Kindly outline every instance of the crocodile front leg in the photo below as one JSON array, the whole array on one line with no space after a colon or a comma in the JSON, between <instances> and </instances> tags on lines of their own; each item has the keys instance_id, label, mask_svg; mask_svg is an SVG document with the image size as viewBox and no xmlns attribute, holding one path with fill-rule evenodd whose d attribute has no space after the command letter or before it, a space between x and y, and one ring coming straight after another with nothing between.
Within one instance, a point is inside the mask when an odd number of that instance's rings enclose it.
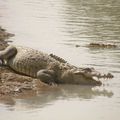
<instances>
[{"instance_id":1,"label":"crocodile front leg","mask_svg":"<svg viewBox=\"0 0 120 120\"><path fill-rule=\"evenodd\" d=\"M41 81L46 83L50 85L54 85L55 84L54 77L54 71L52 70L43 69L37 72L37 78L41 80Z\"/></svg>"}]
</instances>

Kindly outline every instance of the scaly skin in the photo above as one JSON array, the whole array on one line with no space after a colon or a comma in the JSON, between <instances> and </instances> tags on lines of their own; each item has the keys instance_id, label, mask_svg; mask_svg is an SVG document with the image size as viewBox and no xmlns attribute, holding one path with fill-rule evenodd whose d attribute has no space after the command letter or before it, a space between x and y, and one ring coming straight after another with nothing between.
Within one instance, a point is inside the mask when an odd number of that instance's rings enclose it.
<instances>
[{"instance_id":1,"label":"scaly skin","mask_svg":"<svg viewBox=\"0 0 120 120\"><path fill-rule=\"evenodd\" d=\"M52 82L58 83L77 84L97 85L101 85L101 83L99 80L95 80L94 77L101 78L111 78L113 77L109 72L106 76L105 74L101 75L100 73L96 71L92 68L79 68L69 64L63 59L55 55L51 54L49 55L45 53L35 50L31 48L19 46L10 46L5 49L6 50L0 51L0 58L2 62L2 63L7 65L15 71L19 73L33 77L38 78L42 81L49 84L54 83Z\"/></svg>"}]
</instances>

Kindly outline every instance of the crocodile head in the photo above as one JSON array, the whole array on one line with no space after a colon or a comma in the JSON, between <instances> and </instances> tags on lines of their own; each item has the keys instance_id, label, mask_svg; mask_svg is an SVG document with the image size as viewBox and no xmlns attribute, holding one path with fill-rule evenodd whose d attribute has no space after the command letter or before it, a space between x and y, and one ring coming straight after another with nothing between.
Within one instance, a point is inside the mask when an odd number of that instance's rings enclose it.
<instances>
[{"instance_id":1,"label":"crocodile head","mask_svg":"<svg viewBox=\"0 0 120 120\"><path fill-rule=\"evenodd\" d=\"M107 74L103 74L103 75L100 73L96 71L92 68L87 68L83 69L79 68L81 69L76 69L68 70L64 71L61 76L61 81L59 82L64 83L78 84L85 85L100 85L102 84L100 80L98 79L103 78L112 78L113 76L113 75L109 73Z\"/></svg>"}]
</instances>

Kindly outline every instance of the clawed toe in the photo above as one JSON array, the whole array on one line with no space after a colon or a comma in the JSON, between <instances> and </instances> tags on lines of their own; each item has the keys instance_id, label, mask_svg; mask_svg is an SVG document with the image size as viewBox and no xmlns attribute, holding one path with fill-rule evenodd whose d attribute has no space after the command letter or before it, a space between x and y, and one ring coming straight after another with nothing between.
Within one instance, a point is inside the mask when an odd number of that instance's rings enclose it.
<instances>
[{"instance_id":1,"label":"clawed toe","mask_svg":"<svg viewBox=\"0 0 120 120\"><path fill-rule=\"evenodd\" d=\"M4 66L5 64L4 60L0 59L0 66Z\"/></svg>"}]
</instances>

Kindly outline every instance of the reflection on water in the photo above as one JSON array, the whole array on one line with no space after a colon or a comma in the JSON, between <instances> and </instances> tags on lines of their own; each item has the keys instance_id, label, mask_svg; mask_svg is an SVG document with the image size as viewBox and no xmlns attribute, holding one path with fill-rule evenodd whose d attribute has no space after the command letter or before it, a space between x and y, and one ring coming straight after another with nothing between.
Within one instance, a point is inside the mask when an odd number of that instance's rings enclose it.
<instances>
[{"instance_id":1,"label":"reflection on water","mask_svg":"<svg viewBox=\"0 0 120 120\"><path fill-rule=\"evenodd\" d=\"M6 103L12 107L13 105L13 109L20 109L18 108L20 107L22 109L29 109L45 107L48 105L52 105L52 103L58 100L63 100L68 99L66 100L71 101L73 99L77 99L81 101L82 100L87 100L94 99L99 96L99 97L101 96L108 97L108 98L113 96L113 93L112 92L105 89L100 90L96 88L91 87L93 86L88 86L72 85L61 85L56 88L52 88L51 90L43 92L38 93L38 95L36 98L35 96L31 98L31 97L26 99L22 99L16 100L16 103L14 100L14 105L12 100L11 102L11 98L9 102ZM11 109L12 111L12 108L10 108Z\"/></svg>"},{"instance_id":2,"label":"reflection on water","mask_svg":"<svg viewBox=\"0 0 120 120\"><path fill-rule=\"evenodd\" d=\"M36 109L36 107L41 107L41 106L43 107L47 105L49 105L55 101L57 100L61 100L68 99L66 100L71 101L73 99L84 100L88 99L88 100L96 98L98 96L112 97L113 95L113 93L111 92L106 91L108 90L92 90L92 87L88 86L84 87L86 86L78 86L64 85L60 87L60 90L53 92L53 91L49 93L48 91L47 93L40 96L35 100L35 99L31 101L29 101L30 103L28 104L28 100L24 100L24 101L30 108L31 104L33 108L34 105Z\"/></svg>"},{"instance_id":3,"label":"reflection on water","mask_svg":"<svg viewBox=\"0 0 120 120\"><path fill-rule=\"evenodd\" d=\"M43 117L43 115L47 113L51 113L51 108L59 117L59 113L62 114L59 119L86 119L101 120L101 118L104 120L108 120L119 119L120 103L120 93L119 95L120 87L120 74L120 60L119 56L120 48L114 49L92 49L85 47L85 45L94 42L100 42L116 44L120 47L120 1L118 0L54 0L20 0L22 1L14 0L0 0L0 23L10 31L16 34L16 37L10 39L14 41L13 44L27 46L50 53L53 53L64 58L71 63L77 66L81 66L94 67L102 72L112 72L115 76L113 80L107 81L104 82L104 87L106 90L101 90L103 86L99 88L94 90L90 87L67 86L60 86L60 90L51 91L38 95L38 97L28 99L16 100L12 101L14 111L13 114L10 114L11 119L14 120L12 116L14 113L20 106L27 109L31 108L39 108L37 113L33 112L32 117L28 117L26 114L22 117L30 120L33 116L37 119L42 118L46 120L52 116L51 120L59 118L51 115L48 117L47 116ZM69 114L73 115L73 118L69 115L65 114L69 109ZM2 119L3 120L7 120L4 113ZM76 48L75 45L79 45L83 47ZM36 118L38 112L40 116ZM113 91L109 93L107 90ZM19 116L17 119L20 119L20 113ZM1 106L0 111L1 113L2 111ZM51 107L48 107L50 103ZM6 109L5 113L8 111Z\"/></svg>"}]
</instances>

